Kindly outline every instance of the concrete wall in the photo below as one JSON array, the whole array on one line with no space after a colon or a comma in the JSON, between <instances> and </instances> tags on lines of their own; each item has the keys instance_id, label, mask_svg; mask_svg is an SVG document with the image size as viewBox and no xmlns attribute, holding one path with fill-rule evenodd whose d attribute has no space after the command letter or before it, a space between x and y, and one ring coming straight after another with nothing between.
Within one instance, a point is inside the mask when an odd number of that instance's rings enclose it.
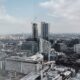
<instances>
[{"instance_id":1,"label":"concrete wall","mask_svg":"<svg viewBox=\"0 0 80 80\"><path fill-rule=\"evenodd\" d=\"M6 60L5 63L5 70L10 71L15 71L21 73L27 74L33 71L37 71L37 64L30 63L22 62L14 61Z\"/></svg>"},{"instance_id":2,"label":"concrete wall","mask_svg":"<svg viewBox=\"0 0 80 80\"><path fill-rule=\"evenodd\" d=\"M2 69L2 61L0 61L0 69Z\"/></svg>"}]
</instances>

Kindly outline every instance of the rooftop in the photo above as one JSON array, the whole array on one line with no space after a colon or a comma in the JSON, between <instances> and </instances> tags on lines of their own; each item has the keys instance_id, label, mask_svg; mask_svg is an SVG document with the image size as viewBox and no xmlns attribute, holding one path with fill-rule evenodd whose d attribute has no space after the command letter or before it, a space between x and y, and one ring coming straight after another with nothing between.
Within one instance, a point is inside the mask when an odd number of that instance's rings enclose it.
<instances>
[{"instance_id":1,"label":"rooftop","mask_svg":"<svg viewBox=\"0 0 80 80\"><path fill-rule=\"evenodd\" d=\"M8 60L20 62L25 62L36 63L43 60L43 56L41 54L37 53L37 54L30 57L22 56L24 57L16 56L12 56L8 58L5 59Z\"/></svg>"}]
</instances>

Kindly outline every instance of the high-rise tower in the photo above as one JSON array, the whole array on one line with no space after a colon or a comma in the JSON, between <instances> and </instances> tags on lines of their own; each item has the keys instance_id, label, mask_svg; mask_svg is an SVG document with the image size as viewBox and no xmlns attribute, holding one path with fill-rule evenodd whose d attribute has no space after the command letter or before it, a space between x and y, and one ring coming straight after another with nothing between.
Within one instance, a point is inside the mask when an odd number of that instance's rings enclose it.
<instances>
[{"instance_id":1,"label":"high-rise tower","mask_svg":"<svg viewBox=\"0 0 80 80\"><path fill-rule=\"evenodd\" d=\"M41 22L41 34L42 38L48 40L48 36L49 34L48 28L49 24L44 22Z\"/></svg>"},{"instance_id":2,"label":"high-rise tower","mask_svg":"<svg viewBox=\"0 0 80 80\"><path fill-rule=\"evenodd\" d=\"M33 32L32 30L33 34L32 32L32 38L35 40L37 40L38 36L38 30L37 25L38 24L34 23L32 25L33 30L32 28Z\"/></svg>"}]
</instances>

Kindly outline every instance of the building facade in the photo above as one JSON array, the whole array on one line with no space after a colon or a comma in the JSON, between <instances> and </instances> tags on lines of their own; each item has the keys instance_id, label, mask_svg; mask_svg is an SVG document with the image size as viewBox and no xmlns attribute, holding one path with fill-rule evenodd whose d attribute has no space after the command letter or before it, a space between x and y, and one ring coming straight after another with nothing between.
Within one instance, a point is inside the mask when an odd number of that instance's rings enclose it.
<instances>
[{"instance_id":1,"label":"building facade","mask_svg":"<svg viewBox=\"0 0 80 80\"><path fill-rule=\"evenodd\" d=\"M80 51L80 44L76 44L75 46L74 44L74 52L78 53L79 55Z\"/></svg>"},{"instance_id":2,"label":"building facade","mask_svg":"<svg viewBox=\"0 0 80 80\"><path fill-rule=\"evenodd\" d=\"M11 73L11 71L14 72L26 74L28 74L32 72L37 72L42 68L40 63L43 61L43 56L41 54L37 54L35 55L30 57L26 57L12 56L10 57L5 59L5 69L6 71L10 71Z\"/></svg>"},{"instance_id":3,"label":"building facade","mask_svg":"<svg viewBox=\"0 0 80 80\"><path fill-rule=\"evenodd\" d=\"M28 50L26 51L30 52L30 55L32 52L32 55L29 56L31 56L38 52L39 50L38 43L35 41L27 41L23 43L21 49L24 50Z\"/></svg>"},{"instance_id":4,"label":"building facade","mask_svg":"<svg viewBox=\"0 0 80 80\"><path fill-rule=\"evenodd\" d=\"M44 59L45 60L50 60L49 56L50 57L49 55L51 50L51 43L49 41L42 39L40 39L39 50L42 55L43 53Z\"/></svg>"},{"instance_id":5,"label":"building facade","mask_svg":"<svg viewBox=\"0 0 80 80\"><path fill-rule=\"evenodd\" d=\"M48 27L49 25L50 24L43 22L41 22L41 34L42 38L48 40L49 30L48 28L50 27Z\"/></svg>"},{"instance_id":6,"label":"building facade","mask_svg":"<svg viewBox=\"0 0 80 80\"><path fill-rule=\"evenodd\" d=\"M34 23L32 25L32 30L33 34L32 32L32 38L35 40L37 40L38 36L38 30L37 25L38 24Z\"/></svg>"}]
</instances>

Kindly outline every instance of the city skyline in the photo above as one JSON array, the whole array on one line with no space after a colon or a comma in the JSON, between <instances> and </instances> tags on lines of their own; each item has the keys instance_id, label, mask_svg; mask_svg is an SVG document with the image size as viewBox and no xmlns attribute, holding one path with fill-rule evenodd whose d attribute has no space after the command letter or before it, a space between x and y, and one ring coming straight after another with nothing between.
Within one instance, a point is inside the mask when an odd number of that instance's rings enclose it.
<instances>
[{"instance_id":1,"label":"city skyline","mask_svg":"<svg viewBox=\"0 0 80 80\"><path fill-rule=\"evenodd\" d=\"M47 21L50 25L50 32L53 33L80 33L80 22L79 24L80 18L80 8L79 10L80 5L80 1L78 0L74 1L76 0L21 0L17 1L17 0L12 1L8 0L0 0L0 34L7 34L11 33L9 34L20 33L31 33L32 31L32 24L30 23L34 22L39 23L38 29L39 27L39 32L41 32L40 29L40 23L45 21L46 23Z\"/></svg>"}]
</instances>

